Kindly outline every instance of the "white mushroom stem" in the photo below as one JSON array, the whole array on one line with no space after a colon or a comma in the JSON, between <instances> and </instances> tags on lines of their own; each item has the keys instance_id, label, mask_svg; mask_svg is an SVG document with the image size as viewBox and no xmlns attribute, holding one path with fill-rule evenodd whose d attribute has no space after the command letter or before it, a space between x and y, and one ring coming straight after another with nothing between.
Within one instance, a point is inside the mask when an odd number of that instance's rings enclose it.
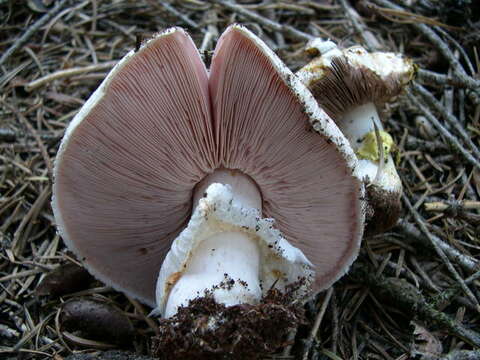
<instances>
[{"instance_id":1,"label":"white mushroom stem","mask_svg":"<svg viewBox=\"0 0 480 360\"><path fill-rule=\"evenodd\" d=\"M211 292L217 302L229 306L242 303L256 304L262 296L259 277L260 267L260 249L256 239L246 232L218 228L218 231L204 240L195 248L190 257L183 272L170 290L163 315L167 317L173 316L177 311L179 306L188 305L188 301ZM245 208L255 208L261 211L261 196L255 183L248 177L236 171L224 170L218 170L206 178L197 186L194 196L194 204L199 206L199 200L206 195L209 186L213 183L220 183L230 185L235 199Z\"/></svg>"},{"instance_id":2,"label":"white mushroom stem","mask_svg":"<svg viewBox=\"0 0 480 360\"><path fill-rule=\"evenodd\" d=\"M356 152L361 144L365 135L373 131L374 131L374 122L380 131L383 131L383 126L380 120L376 107L373 103L369 103L359 106L348 112L339 120L337 120L337 124L343 133L347 138Z\"/></svg>"},{"instance_id":3,"label":"white mushroom stem","mask_svg":"<svg viewBox=\"0 0 480 360\"><path fill-rule=\"evenodd\" d=\"M374 123L379 131L383 131L383 126L374 103L368 103L357 107L346 113L341 119L337 120L337 124L348 140L359 158L359 174L363 180L369 183L379 183L383 189L389 191L398 191L401 186L398 174L395 167L394 161L389 153L385 154L385 161L383 169L380 169L381 173L379 175L379 161L366 158L363 158L359 152L362 146L365 146L365 138L368 134L372 134L375 130Z\"/></svg>"},{"instance_id":4,"label":"white mushroom stem","mask_svg":"<svg viewBox=\"0 0 480 360\"><path fill-rule=\"evenodd\" d=\"M258 209L261 213L262 209L262 198L258 188L254 181L249 177L241 172L236 170L222 169L217 169L217 170L203 179L196 187L194 194L194 206L197 206L200 198L204 197L207 189L212 183L226 184L230 185L236 201L237 201L244 207Z\"/></svg>"},{"instance_id":5,"label":"white mushroom stem","mask_svg":"<svg viewBox=\"0 0 480 360\"><path fill-rule=\"evenodd\" d=\"M258 244L246 234L241 232L221 232L204 241L199 245L191 259L186 270L175 284L170 292L166 305L164 316L168 318L175 314L179 306L188 304L189 300L206 295L206 291L213 293L215 300L228 306L244 303L256 304L262 295L259 280L259 270L260 256Z\"/></svg>"}]
</instances>

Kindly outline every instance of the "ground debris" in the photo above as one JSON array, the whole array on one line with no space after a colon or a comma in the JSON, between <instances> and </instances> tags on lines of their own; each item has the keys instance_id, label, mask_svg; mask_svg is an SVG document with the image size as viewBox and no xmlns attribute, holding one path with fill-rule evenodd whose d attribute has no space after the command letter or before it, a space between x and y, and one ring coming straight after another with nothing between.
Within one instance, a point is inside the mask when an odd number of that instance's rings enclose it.
<instances>
[{"instance_id":1,"label":"ground debris","mask_svg":"<svg viewBox=\"0 0 480 360\"><path fill-rule=\"evenodd\" d=\"M292 287L284 293L272 288L258 305L241 304L228 307L215 301L213 297L209 295L191 300L188 306L180 308L177 314L171 318L160 320L160 334L154 338L152 353L162 359L256 359L273 352L287 345L286 337L290 331L305 321L301 302L294 300L294 291Z\"/></svg>"},{"instance_id":2,"label":"ground debris","mask_svg":"<svg viewBox=\"0 0 480 360\"><path fill-rule=\"evenodd\" d=\"M419 355L423 357L423 359L437 359L443 353L443 348L441 342L435 334L429 331L423 326L418 323L412 322L414 329L413 333L414 335L414 348L411 355Z\"/></svg>"}]
</instances>

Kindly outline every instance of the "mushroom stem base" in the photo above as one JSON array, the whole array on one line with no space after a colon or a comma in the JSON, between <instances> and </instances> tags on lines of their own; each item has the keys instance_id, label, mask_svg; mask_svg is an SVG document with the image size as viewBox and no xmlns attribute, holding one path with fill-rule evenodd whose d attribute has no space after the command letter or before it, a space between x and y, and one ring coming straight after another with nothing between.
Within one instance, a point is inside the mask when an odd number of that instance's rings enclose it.
<instances>
[{"instance_id":1,"label":"mushroom stem base","mask_svg":"<svg viewBox=\"0 0 480 360\"><path fill-rule=\"evenodd\" d=\"M285 346L286 336L300 324L305 322L302 301L298 301L298 290L304 285L302 280L288 286L282 291L275 289L269 289L259 303L255 305L247 304L228 306L218 303L210 297L200 297L191 301L188 307L181 308L176 315L168 319L160 319L159 334L153 338L152 351L154 356L160 356L165 360L188 359L200 360L225 359L257 359L276 351L281 347Z\"/></svg>"},{"instance_id":2,"label":"mushroom stem base","mask_svg":"<svg viewBox=\"0 0 480 360\"><path fill-rule=\"evenodd\" d=\"M186 269L171 290L167 301L164 316L168 318L174 315L177 311L179 306L186 306L190 300L211 294L217 302L228 306L245 303L254 304L258 302L262 295L259 282L259 271L260 253L256 240L250 238L246 233L229 231L216 234L201 242L190 260Z\"/></svg>"}]
</instances>

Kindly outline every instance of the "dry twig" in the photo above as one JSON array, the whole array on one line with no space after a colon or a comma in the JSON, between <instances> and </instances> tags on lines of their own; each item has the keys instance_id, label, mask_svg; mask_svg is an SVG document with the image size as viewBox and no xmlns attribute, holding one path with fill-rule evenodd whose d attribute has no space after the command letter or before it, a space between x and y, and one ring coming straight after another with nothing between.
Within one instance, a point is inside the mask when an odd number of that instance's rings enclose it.
<instances>
[{"instance_id":1,"label":"dry twig","mask_svg":"<svg viewBox=\"0 0 480 360\"><path fill-rule=\"evenodd\" d=\"M59 0L55 5L48 13L43 16L35 23L26 30L2 55L0 58L0 66L4 64L12 54L22 46L43 26L59 12L63 7L68 0Z\"/></svg>"}]
</instances>

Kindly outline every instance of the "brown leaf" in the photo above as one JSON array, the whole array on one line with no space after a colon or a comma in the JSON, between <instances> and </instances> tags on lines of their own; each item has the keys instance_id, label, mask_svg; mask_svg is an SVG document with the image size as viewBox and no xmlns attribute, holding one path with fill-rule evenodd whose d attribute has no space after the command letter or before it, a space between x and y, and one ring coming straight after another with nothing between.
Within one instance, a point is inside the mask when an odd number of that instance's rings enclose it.
<instances>
[{"instance_id":1,"label":"brown leaf","mask_svg":"<svg viewBox=\"0 0 480 360\"><path fill-rule=\"evenodd\" d=\"M45 277L36 290L36 294L40 296L44 296L48 295L53 296L59 296L87 289L90 284L93 280L93 278L86 269L73 263L68 263L58 267L47 275Z\"/></svg>"},{"instance_id":2,"label":"brown leaf","mask_svg":"<svg viewBox=\"0 0 480 360\"><path fill-rule=\"evenodd\" d=\"M127 347L132 343L134 336L134 328L127 316L119 309L107 303L89 299L79 298L81 299L74 299L65 303L62 308L60 316L60 322L62 331L68 331L90 340L110 343L123 347Z\"/></svg>"}]
</instances>

